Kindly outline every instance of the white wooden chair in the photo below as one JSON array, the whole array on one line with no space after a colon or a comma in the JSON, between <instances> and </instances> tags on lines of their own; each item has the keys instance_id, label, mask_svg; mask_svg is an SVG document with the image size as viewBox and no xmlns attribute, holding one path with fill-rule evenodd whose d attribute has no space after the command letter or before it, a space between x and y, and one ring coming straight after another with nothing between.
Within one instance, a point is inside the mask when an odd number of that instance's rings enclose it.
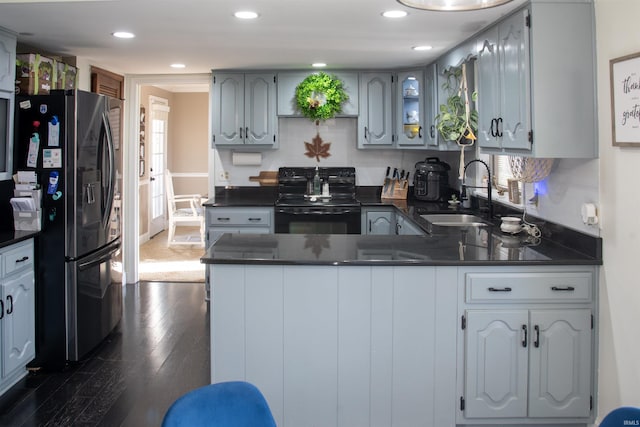
<instances>
[{"instance_id":1,"label":"white wooden chair","mask_svg":"<svg viewBox=\"0 0 640 427\"><path fill-rule=\"evenodd\" d=\"M204 209L202 205L205 199L199 194L193 194L175 195L173 185L171 172L167 169L165 172L165 181L168 206L168 219L169 223L168 236L168 246L179 244L186 244L188 245L199 244L204 247L205 243L205 222ZM185 241L175 239L176 226L193 226L197 224L200 228L200 239L196 241L186 239Z\"/></svg>"}]
</instances>

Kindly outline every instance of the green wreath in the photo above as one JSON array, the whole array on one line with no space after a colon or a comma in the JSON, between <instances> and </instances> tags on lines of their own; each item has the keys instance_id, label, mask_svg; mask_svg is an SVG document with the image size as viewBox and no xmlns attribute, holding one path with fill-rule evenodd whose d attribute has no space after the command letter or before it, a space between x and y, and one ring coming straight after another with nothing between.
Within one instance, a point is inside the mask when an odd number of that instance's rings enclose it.
<instances>
[{"instance_id":1,"label":"green wreath","mask_svg":"<svg viewBox=\"0 0 640 427\"><path fill-rule=\"evenodd\" d=\"M296 103L303 116L313 121L326 120L332 118L337 114L341 112L343 103L349 99L343 87L343 82L335 76L321 72L317 74L312 74L305 78L296 88Z\"/></svg>"}]
</instances>

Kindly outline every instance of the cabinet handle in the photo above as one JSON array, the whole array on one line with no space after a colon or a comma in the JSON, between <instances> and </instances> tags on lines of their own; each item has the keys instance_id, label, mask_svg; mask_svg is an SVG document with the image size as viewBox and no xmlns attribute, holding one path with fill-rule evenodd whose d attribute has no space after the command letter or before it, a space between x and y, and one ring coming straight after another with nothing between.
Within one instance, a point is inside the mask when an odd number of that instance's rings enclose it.
<instances>
[{"instance_id":1,"label":"cabinet handle","mask_svg":"<svg viewBox=\"0 0 640 427\"><path fill-rule=\"evenodd\" d=\"M497 137L501 137L503 136L502 127L503 120L502 118L498 118L496 122L496 135Z\"/></svg>"},{"instance_id":2,"label":"cabinet handle","mask_svg":"<svg viewBox=\"0 0 640 427\"><path fill-rule=\"evenodd\" d=\"M27 256L25 256L21 258L16 260L15 262L18 263L20 263L28 260L30 258Z\"/></svg>"},{"instance_id":3,"label":"cabinet handle","mask_svg":"<svg viewBox=\"0 0 640 427\"><path fill-rule=\"evenodd\" d=\"M239 129L240 137L240 139L243 139L243 129L241 126Z\"/></svg>"},{"instance_id":4,"label":"cabinet handle","mask_svg":"<svg viewBox=\"0 0 640 427\"><path fill-rule=\"evenodd\" d=\"M553 291L565 291L570 292L575 291L575 287L571 286L552 286L551 289Z\"/></svg>"},{"instance_id":5,"label":"cabinet handle","mask_svg":"<svg viewBox=\"0 0 640 427\"><path fill-rule=\"evenodd\" d=\"M364 130L364 136L365 140L368 140L369 139L368 134L368 129L365 125Z\"/></svg>"},{"instance_id":6,"label":"cabinet handle","mask_svg":"<svg viewBox=\"0 0 640 427\"><path fill-rule=\"evenodd\" d=\"M218 217L217 220L220 221L228 221L231 219L227 217Z\"/></svg>"},{"instance_id":7,"label":"cabinet handle","mask_svg":"<svg viewBox=\"0 0 640 427\"><path fill-rule=\"evenodd\" d=\"M369 225L368 230L370 234L372 230L372 220L369 220Z\"/></svg>"},{"instance_id":8,"label":"cabinet handle","mask_svg":"<svg viewBox=\"0 0 640 427\"><path fill-rule=\"evenodd\" d=\"M8 309L6 314L8 315L12 314L13 310L13 299L12 295L8 295L7 298L7 300L10 305Z\"/></svg>"},{"instance_id":9,"label":"cabinet handle","mask_svg":"<svg viewBox=\"0 0 640 427\"><path fill-rule=\"evenodd\" d=\"M419 138L422 138L422 126L419 126L418 135Z\"/></svg>"},{"instance_id":10,"label":"cabinet handle","mask_svg":"<svg viewBox=\"0 0 640 427\"><path fill-rule=\"evenodd\" d=\"M534 327L535 333L535 337L534 346L535 348L539 348L540 342L540 334L539 325L535 325Z\"/></svg>"},{"instance_id":11,"label":"cabinet handle","mask_svg":"<svg viewBox=\"0 0 640 427\"><path fill-rule=\"evenodd\" d=\"M1 321L4 317L4 303L1 299L0 301L0 319Z\"/></svg>"},{"instance_id":12,"label":"cabinet handle","mask_svg":"<svg viewBox=\"0 0 640 427\"><path fill-rule=\"evenodd\" d=\"M511 292L513 288L509 287L499 288L489 287L488 290L490 292Z\"/></svg>"},{"instance_id":13,"label":"cabinet handle","mask_svg":"<svg viewBox=\"0 0 640 427\"><path fill-rule=\"evenodd\" d=\"M490 130L490 134L492 137L496 137L496 132L494 127L496 123L496 119L495 118L491 120Z\"/></svg>"},{"instance_id":14,"label":"cabinet handle","mask_svg":"<svg viewBox=\"0 0 640 427\"><path fill-rule=\"evenodd\" d=\"M528 336L527 325L522 325L523 335L522 346L526 348L527 346Z\"/></svg>"},{"instance_id":15,"label":"cabinet handle","mask_svg":"<svg viewBox=\"0 0 640 427\"><path fill-rule=\"evenodd\" d=\"M259 217L256 218L256 217L253 218L248 218L248 221L257 222L255 221L260 221L263 219Z\"/></svg>"},{"instance_id":16,"label":"cabinet handle","mask_svg":"<svg viewBox=\"0 0 640 427\"><path fill-rule=\"evenodd\" d=\"M249 137L249 132L248 127L245 127L245 138L248 139Z\"/></svg>"}]
</instances>

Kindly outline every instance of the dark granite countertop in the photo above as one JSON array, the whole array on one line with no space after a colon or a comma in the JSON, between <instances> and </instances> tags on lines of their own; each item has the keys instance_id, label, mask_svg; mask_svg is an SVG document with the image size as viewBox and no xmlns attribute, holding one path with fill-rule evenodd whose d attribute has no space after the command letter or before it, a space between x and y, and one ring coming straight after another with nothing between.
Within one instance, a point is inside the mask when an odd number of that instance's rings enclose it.
<instances>
[{"instance_id":1,"label":"dark granite countertop","mask_svg":"<svg viewBox=\"0 0 640 427\"><path fill-rule=\"evenodd\" d=\"M278 188L275 186L266 186L264 187L257 187L221 188L216 188L214 198L207 200L204 204L205 207L248 207L273 206L278 196Z\"/></svg>"},{"instance_id":2,"label":"dark granite countertop","mask_svg":"<svg viewBox=\"0 0 640 427\"><path fill-rule=\"evenodd\" d=\"M544 239L530 239L526 237L506 235L493 227L471 228L451 228L448 232L436 235L417 236L375 235L313 235L291 234L225 234L207 250L201 261L206 264L268 264L291 265L420 265L424 266L467 265L600 265L601 261Z\"/></svg>"},{"instance_id":3,"label":"dark granite countertop","mask_svg":"<svg viewBox=\"0 0 640 427\"><path fill-rule=\"evenodd\" d=\"M499 228L499 216L513 215L513 211L505 211L496 205L497 218L490 227L436 227L426 236L334 235L260 234L224 234L201 258L201 263L210 264L354 265L597 265L602 265L601 239L533 218L530 220L540 226L543 237L535 239L523 233L515 236L501 232ZM406 200L380 200L380 187L359 187L356 197L363 207L392 207L398 210L426 230L426 223L419 215L431 212L452 212L448 204L423 202L410 198ZM217 189L215 201L206 201L205 206L217 207L250 206L273 206L277 196L277 187L243 187L236 189ZM482 208L475 199L474 206L469 212L480 213Z\"/></svg>"},{"instance_id":4,"label":"dark granite countertop","mask_svg":"<svg viewBox=\"0 0 640 427\"><path fill-rule=\"evenodd\" d=\"M38 235L40 231L2 231L0 234L0 249L11 245L34 237Z\"/></svg>"}]
</instances>

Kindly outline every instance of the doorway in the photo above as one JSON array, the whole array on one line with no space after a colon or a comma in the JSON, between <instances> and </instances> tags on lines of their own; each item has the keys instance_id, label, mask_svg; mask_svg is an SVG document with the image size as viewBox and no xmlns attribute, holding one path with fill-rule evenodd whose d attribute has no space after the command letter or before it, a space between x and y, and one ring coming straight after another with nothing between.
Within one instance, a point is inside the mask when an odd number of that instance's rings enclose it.
<instances>
[{"instance_id":1,"label":"doorway","mask_svg":"<svg viewBox=\"0 0 640 427\"><path fill-rule=\"evenodd\" d=\"M165 230L167 221L166 206L165 179L167 142L168 138L169 116L170 109L167 99L154 96L149 96L150 114L149 136L150 142L149 196L149 233L150 239Z\"/></svg>"},{"instance_id":2,"label":"doorway","mask_svg":"<svg viewBox=\"0 0 640 427\"><path fill-rule=\"evenodd\" d=\"M143 106L149 98L144 88L152 87L162 93L158 97L168 99L171 117L166 127L167 137L167 144L163 154L165 162L155 162L152 158L152 139L151 105L147 106L148 119L146 126L148 144L144 161L140 161L141 152L136 144L130 144L126 147L125 158L125 202L129 208L125 210L123 257L126 283L134 283L139 280L140 260L140 244L148 241L157 228L151 229L149 218L151 214L151 183L159 182L157 189L164 194L164 180L163 175L166 162L177 162L177 174L188 188L199 183L203 188L203 195L208 194L214 180L209 165L213 165L213 153L209 146L210 125L208 97L211 77L209 73L197 75L166 75L126 76L125 83L126 99L130 100L125 122L128 140L135 140L139 137L140 127L139 107ZM174 115L180 115L181 106L188 102L181 101L182 95L175 95L188 92L198 92L205 105L200 107L204 115L197 124L203 135L196 138L178 138L172 132L176 129ZM193 150L188 144L197 144L199 152L195 163L184 159L184 155L192 155ZM194 247L196 254L190 257L192 262L198 262L205 249ZM153 240L156 245L163 245L166 250L166 241L160 232ZM157 196L157 200L162 200L160 211L164 214L166 201L164 196ZM183 267L177 267L167 261L160 264L173 265L171 270L178 271ZM168 276L159 272L159 280L163 280ZM172 142L183 148L179 150L171 146ZM156 207L154 217L160 216ZM158 174L151 176L151 169ZM143 170L146 163L148 170ZM176 279L175 281L188 281ZM178 167L187 164L182 168Z\"/></svg>"}]
</instances>

